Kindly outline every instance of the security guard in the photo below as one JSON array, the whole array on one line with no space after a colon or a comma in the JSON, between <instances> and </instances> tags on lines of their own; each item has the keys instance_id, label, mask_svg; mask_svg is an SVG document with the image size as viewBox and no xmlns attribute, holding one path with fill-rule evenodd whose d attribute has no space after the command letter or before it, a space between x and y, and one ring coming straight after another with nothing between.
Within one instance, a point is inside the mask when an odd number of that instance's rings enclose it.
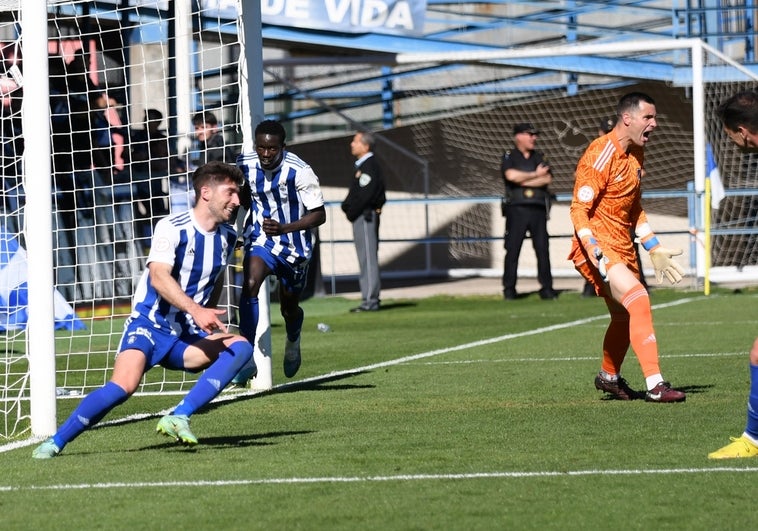
<instances>
[{"instance_id":1,"label":"security guard","mask_svg":"<svg viewBox=\"0 0 758 531\"><path fill-rule=\"evenodd\" d=\"M537 259L538 271L538 280L541 286L539 294L542 299L549 300L557 298L557 292L553 290L553 286L549 254L549 236L547 230L547 222L551 200L548 188L552 181L552 177L549 166L545 163L543 153L534 150L539 131L530 123L519 123L513 128L515 149L505 151L500 171L505 183L505 196L503 202L503 214L506 219L504 245L506 250L503 277L504 299L511 300L517 298L516 286L518 261L524 238L529 231Z\"/></svg>"}]
</instances>

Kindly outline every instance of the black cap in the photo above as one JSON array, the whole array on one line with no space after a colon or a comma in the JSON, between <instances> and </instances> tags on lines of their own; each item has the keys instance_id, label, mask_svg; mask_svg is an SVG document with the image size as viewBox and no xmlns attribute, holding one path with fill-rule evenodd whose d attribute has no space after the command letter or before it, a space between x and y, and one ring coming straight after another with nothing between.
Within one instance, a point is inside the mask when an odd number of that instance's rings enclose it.
<instances>
[{"instance_id":1,"label":"black cap","mask_svg":"<svg viewBox=\"0 0 758 531\"><path fill-rule=\"evenodd\" d=\"M514 126L513 133L515 135L521 133L527 132L533 134L539 134L540 132L530 123L519 123Z\"/></svg>"}]
</instances>

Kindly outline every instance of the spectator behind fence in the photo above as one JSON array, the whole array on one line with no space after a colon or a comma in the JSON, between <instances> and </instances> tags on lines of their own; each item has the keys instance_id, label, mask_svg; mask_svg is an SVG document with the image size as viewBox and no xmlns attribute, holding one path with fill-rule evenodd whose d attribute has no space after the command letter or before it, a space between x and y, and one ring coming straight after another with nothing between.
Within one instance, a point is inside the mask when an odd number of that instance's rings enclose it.
<instances>
[{"instance_id":1,"label":"spectator behind fence","mask_svg":"<svg viewBox=\"0 0 758 531\"><path fill-rule=\"evenodd\" d=\"M219 161L229 163L235 163L236 158L234 152L226 146L224 137L219 127L217 118L212 112L207 111L195 114L192 120L195 132L195 136L199 145L198 159L193 162L198 165L212 161Z\"/></svg>"},{"instance_id":2,"label":"spectator behind fence","mask_svg":"<svg viewBox=\"0 0 758 531\"><path fill-rule=\"evenodd\" d=\"M134 216L138 239L143 242L142 247L146 250L156 221L169 213L169 190L168 179L172 164L168 135L159 128L164 117L158 109L147 109L144 113L144 129L133 131L130 142L132 179L137 188L138 192L134 205Z\"/></svg>"},{"instance_id":3,"label":"spectator behind fence","mask_svg":"<svg viewBox=\"0 0 758 531\"><path fill-rule=\"evenodd\" d=\"M103 91L96 90L90 94L92 149L95 168L100 174L106 183L113 183L116 175L125 169L125 140L126 136L121 117L118 110L118 102Z\"/></svg>"},{"instance_id":4,"label":"spectator behind fence","mask_svg":"<svg viewBox=\"0 0 758 531\"><path fill-rule=\"evenodd\" d=\"M504 242L505 252L503 283L503 295L506 300L514 300L518 297L516 289L518 262L524 239L529 232L537 259L537 274L540 285L539 295L542 300L553 300L559 295L554 291L549 252L549 238L547 227L551 198L548 188L552 181L552 175L542 153L534 149L539 132L531 123L519 123L514 128L514 148L505 151L501 164L501 175L505 183L505 193L502 212L506 220Z\"/></svg>"},{"instance_id":5,"label":"spectator behind fence","mask_svg":"<svg viewBox=\"0 0 758 531\"><path fill-rule=\"evenodd\" d=\"M218 282L235 246L237 235L232 225L239 203L244 177L237 167L212 162L197 169L194 180L198 201L191 211L173 214L158 223L147 264L134 296L133 310L125 325L110 381L85 397L53 436L33 450L32 458L47 459L57 456L68 443L103 419L108 412L128 399L137 389L145 372L157 365L170 369L196 373L203 371L195 384L171 413L160 418L156 430L186 445L196 445L199 439L190 431L190 416L217 396L244 364L252 360L253 348L242 336L230 334L218 317L223 311L215 308Z\"/></svg>"}]
</instances>

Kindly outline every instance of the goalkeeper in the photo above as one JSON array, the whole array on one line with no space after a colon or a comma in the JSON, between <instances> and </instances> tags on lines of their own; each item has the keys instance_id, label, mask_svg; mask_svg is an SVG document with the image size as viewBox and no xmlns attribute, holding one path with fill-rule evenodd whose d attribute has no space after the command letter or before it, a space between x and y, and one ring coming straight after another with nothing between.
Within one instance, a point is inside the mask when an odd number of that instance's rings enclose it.
<instances>
[{"instance_id":1,"label":"goalkeeper","mask_svg":"<svg viewBox=\"0 0 758 531\"><path fill-rule=\"evenodd\" d=\"M650 299L641 279L635 247L629 236L632 229L650 255L658 284L665 278L672 284L680 282L685 270L671 258L682 253L662 246L648 224L646 215L641 205L641 178L643 174L644 147L657 125L655 103L651 97L642 93L634 92L622 96L617 107L617 124L609 134L592 141L578 163L570 213L575 232L569 257L583 277L594 286L596 293L604 298L611 317L604 339L601 370L595 379L595 387L616 399L629 400L643 397L650 402L678 402L686 400L685 394L673 388L661 375L656 337L653 327ZM647 392L643 394L631 388L619 374L630 344L638 359L646 381Z\"/></svg>"}]
</instances>

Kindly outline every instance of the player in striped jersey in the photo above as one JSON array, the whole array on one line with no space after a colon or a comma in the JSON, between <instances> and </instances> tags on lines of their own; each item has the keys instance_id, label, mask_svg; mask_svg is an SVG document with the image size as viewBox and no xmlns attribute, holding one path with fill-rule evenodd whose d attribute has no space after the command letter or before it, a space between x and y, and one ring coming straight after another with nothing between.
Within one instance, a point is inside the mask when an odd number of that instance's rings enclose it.
<instances>
[{"instance_id":1,"label":"player in striped jersey","mask_svg":"<svg viewBox=\"0 0 758 531\"><path fill-rule=\"evenodd\" d=\"M280 309L285 322L286 333L285 350L283 363L285 376L293 377L301 365L300 336L304 315L299 303L301 294L305 286L308 266L311 258L313 241L312 230L325 222L326 216L323 197L317 177L309 165L285 148L286 133L280 122L265 120L257 125L254 134L254 150L243 150L237 161L246 178L246 187L250 194L244 194L243 205L249 208L244 230L245 252L242 293L240 299L240 331L254 345L259 313L258 295L260 287L267 277L273 274L278 278ZM244 369L233 379L236 385L244 386L248 379L254 375L255 368L252 364Z\"/></svg>"},{"instance_id":2,"label":"player in striped jersey","mask_svg":"<svg viewBox=\"0 0 758 531\"><path fill-rule=\"evenodd\" d=\"M655 103L651 97L643 93L636 92L623 95L617 107L617 124L610 133L592 141L578 163L570 213L575 232L569 257L585 279L594 285L597 294L603 297L610 313L611 320L604 338L601 370L594 380L596 388L618 399L627 400L643 397L642 393L635 392L619 374L630 343L640 363L648 388L643 398L652 402L677 402L686 400L685 394L672 388L662 377L659 365L658 347L653 325L649 296L640 278L635 247L629 236L632 229L650 255L659 284L665 276L672 284L681 281L684 270L670 257L678 255L683 251L664 248L650 227L641 203L641 178L643 174L644 147L657 124Z\"/></svg>"},{"instance_id":3,"label":"player in striped jersey","mask_svg":"<svg viewBox=\"0 0 758 531\"><path fill-rule=\"evenodd\" d=\"M157 431L188 445L198 444L198 440L189 428L189 416L215 398L241 368L252 359L253 347L243 336L228 333L219 317L225 311L214 307L223 284L223 272L232 256L237 236L229 222L233 219L240 204L240 192L244 179L241 171L234 166L218 162L212 162L198 168L193 175L196 203L192 210L165 217L156 224L146 268L134 296L133 310L125 325L110 381L85 397L57 432L34 450L33 458L44 459L55 457L74 438L97 423L111 410L135 392L145 372L156 365L194 373L206 369L172 413L159 420Z\"/></svg>"},{"instance_id":4,"label":"player in striped jersey","mask_svg":"<svg viewBox=\"0 0 758 531\"><path fill-rule=\"evenodd\" d=\"M735 94L720 104L716 111L716 115L723 125L723 130L730 139L746 153L758 153L758 91L743 91ZM708 458L715 459L758 457L758 337L752 345L749 355L749 364L750 384L747 407L747 417L745 429L740 437L732 437L730 444L708 454Z\"/></svg>"}]
</instances>

